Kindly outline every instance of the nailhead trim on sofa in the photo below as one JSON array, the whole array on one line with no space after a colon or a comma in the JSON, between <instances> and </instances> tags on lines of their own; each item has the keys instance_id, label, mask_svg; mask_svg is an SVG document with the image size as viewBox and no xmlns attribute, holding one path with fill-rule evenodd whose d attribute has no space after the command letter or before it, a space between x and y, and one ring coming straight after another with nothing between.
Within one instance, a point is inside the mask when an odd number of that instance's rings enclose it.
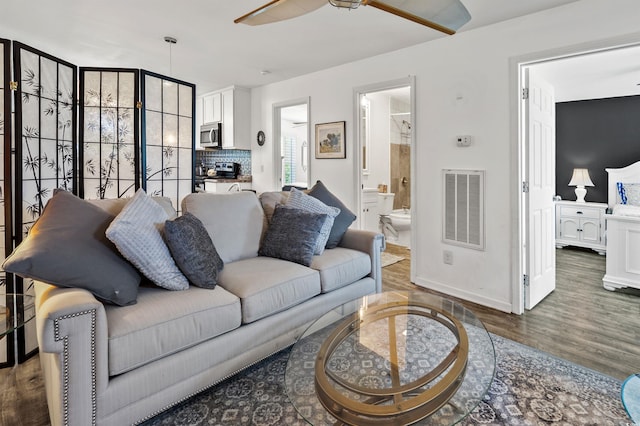
<instances>
[{"instance_id":1,"label":"nailhead trim on sofa","mask_svg":"<svg viewBox=\"0 0 640 426\"><path fill-rule=\"evenodd\" d=\"M92 425L96 425L97 412L96 393L96 368L95 345L96 319L96 309L78 312L56 318L54 325L55 341L63 340L64 349L63 352L63 375L64 379L63 388L64 425L69 425L69 408L68 404L69 384L69 369L68 336L60 337L59 327L60 321L82 315L91 315L91 372L92 388L91 392L92 408Z\"/></svg>"}]
</instances>

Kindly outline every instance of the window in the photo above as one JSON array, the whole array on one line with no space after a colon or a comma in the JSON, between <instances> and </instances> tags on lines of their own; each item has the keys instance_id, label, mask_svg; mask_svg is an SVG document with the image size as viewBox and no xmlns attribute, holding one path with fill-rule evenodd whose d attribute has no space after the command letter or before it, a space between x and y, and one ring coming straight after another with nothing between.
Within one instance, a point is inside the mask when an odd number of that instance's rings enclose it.
<instances>
[{"instance_id":1,"label":"window","mask_svg":"<svg viewBox=\"0 0 640 426\"><path fill-rule=\"evenodd\" d=\"M283 173L283 185L289 185L296 182L296 175L297 161L296 148L297 142L294 137L283 137L281 150L283 163L282 167Z\"/></svg>"}]
</instances>

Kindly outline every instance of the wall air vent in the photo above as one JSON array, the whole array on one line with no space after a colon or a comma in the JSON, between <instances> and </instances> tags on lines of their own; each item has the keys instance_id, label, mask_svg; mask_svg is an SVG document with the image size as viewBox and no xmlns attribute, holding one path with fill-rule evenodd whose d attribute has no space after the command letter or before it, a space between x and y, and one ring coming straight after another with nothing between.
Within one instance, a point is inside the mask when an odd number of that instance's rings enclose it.
<instances>
[{"instance_id":1,"label":"wall air vent","mask_svg":"<svg viewBox=\"0 0 640 426\"><path fill-rule=\"evenodd\" d=\"M458 170L444 169L443 174L443 191L444 197L443 210L443 242L484 251L485 245L484 204L484 171L472 170Z\"/></svg>"}]
</instances>

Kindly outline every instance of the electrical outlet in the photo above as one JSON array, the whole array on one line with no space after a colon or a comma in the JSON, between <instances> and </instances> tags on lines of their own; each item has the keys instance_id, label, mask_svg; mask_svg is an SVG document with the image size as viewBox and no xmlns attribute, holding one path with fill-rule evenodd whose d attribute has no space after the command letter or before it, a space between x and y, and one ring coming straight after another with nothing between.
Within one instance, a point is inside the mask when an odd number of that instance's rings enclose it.
<instances>
[{"instance_id":1,"label":"electrical outlet","mask_svg":"<svg viewBox=\"0 0 640 426\"><path fill-rule=\"evenodd\" d=\"M444 250L443 253L443 260L445 264L453 265L453 255L452 251L448 250Z\"/></svg>"}]
</instances>

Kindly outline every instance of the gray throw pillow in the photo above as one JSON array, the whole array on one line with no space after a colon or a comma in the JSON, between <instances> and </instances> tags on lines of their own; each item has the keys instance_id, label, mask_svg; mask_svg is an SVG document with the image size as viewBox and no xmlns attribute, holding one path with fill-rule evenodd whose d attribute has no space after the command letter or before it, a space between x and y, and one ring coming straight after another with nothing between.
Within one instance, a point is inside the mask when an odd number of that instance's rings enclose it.
<instances>
[{"instance_id":1,"label":"gray throw pillow","mask_svg":"<svg viewBox=\"0 0 640 426\"><path fill-rule=\"evenodd\" d=\"M205 227L197 217L187 212L174 220L165 221L164 234L165 240L173 258L179 268L191 283L199 287L210 289L216 288L218 272L223 269L224 264L217 251Z\"/></svg>"},{"instance_id":2,"label":"gray throw pillow","mask_svg":"<svg viewBox=\"0 0 640 426\"><path fill-rule=\"evenodd\" d=\"M116 246L122 255L132 263L141 272L155 284L163 288L171 290L186 290L189 286L189 282L176 265L162 236L165 221L170 218L165 210L140 188L107 228L106 235Z\"/></svg>"},{"instance_id":3,"label":"gray throw pillow","mask_svg":"<svg viewBox=\"0 0 640 426\"><path fill-rule=\"evenodd\" d=\"M309 266L313 259L316 243L320 235L320 231L326 219L326 214L313 213L298 209L289 208L281 205L276 205L269 227L266 232L258 255L278 258Z\"/></svg>"},{"instance_id":4,"label":"gray throw pillow","mask_svg":"<svg viewBox=\"0 0 640 426\"><path fill-rule=\"evenodd\" d=\"M92 293L101 301L122 306L135 303L141 278L136 269L120 256L116 248L105 236L105 231L113 219L113 215L65 191L57 190L47 204L41 216L31 229L28 235L4 262L2 268L6 271L20 276L45 282L61 287L86 289Z\"/></svg>"},{"instance_id":5,"label":"gray throw pillow","mask_svg":"<svg viewBox=\"0 0 640 426\"><path fill-rule=\"evenodd\" d=\"M320 255L324 250L334 223L335 218L340 212L339 208L328 206L318 199L314 197L310 196L299 190L292 188L289 196L285 204L285 206L304 210L309 212L327 214L327 218L320 231L320 236L318 239L314 253L316 255Z\"/></svg>"},{"instance_id":6,"label":"gray throw pillow","mask_svg":"<svg viewBox=\"0 0 640 426\"><path fill-rule=\"evenodd\" d=\"M335 218L326 246L327 249L329 249L337 247L346 231L356 218L356 215L349 210L337 197L330 192L322 182L318 180L307 194L318 199L328 206L336 207L340 209L340 214Z\"/></svg>"}]
</instances>

